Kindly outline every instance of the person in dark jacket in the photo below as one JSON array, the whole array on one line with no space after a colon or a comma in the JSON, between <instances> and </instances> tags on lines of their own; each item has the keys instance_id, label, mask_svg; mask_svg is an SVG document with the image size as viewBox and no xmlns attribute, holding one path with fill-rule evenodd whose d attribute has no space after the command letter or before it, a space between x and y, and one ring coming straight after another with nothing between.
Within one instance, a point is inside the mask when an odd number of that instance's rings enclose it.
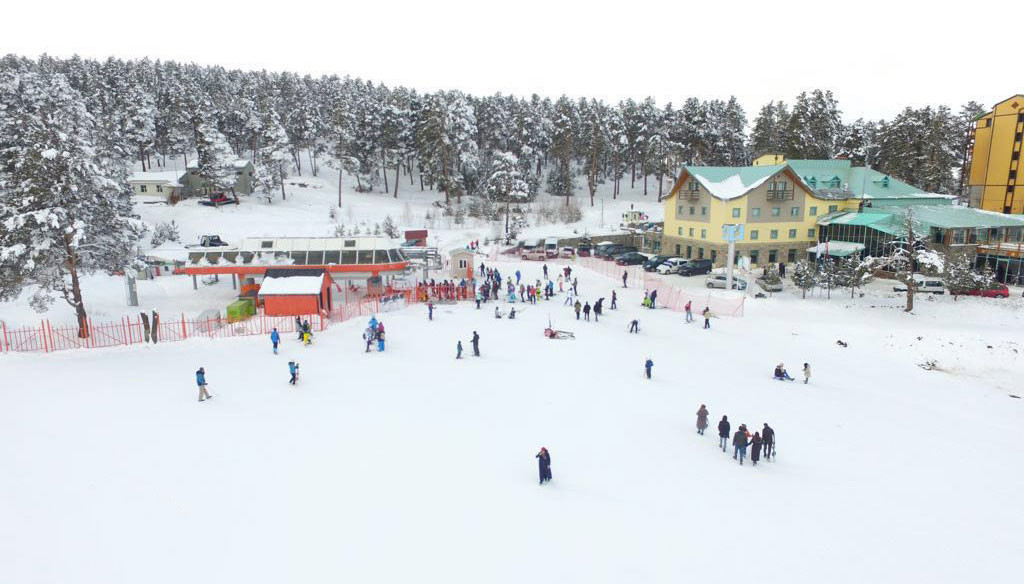
<instances>
[{"instance_id":1,"label":"person in dark jacket","mask_svg":"<svg viewBox=\"0 0 1024 584\"><path fill-rule=\"evenodd\" d=\"M630 333L637 333L638 335L638 320L634 318L631 322L629 330Z\"/></svg>"},{"instance_id":2,"label":"person in dark jacket","mask_svg":"<svg viewBox=\"0 0 1024 584\"><path fill-rule=\"evenodd\" d=\"M760 458L761 451L763 440L759 432L755 432L750 443L751 448L750 457L753 466L755 467Z\"/></svg>"},{"instance_id":3,"label":"person in dark jacket","mask_svg":"<svg viewBox=\"0 0 1024 584\"><path fill-rule=\"evenodd\" d=\"M456 359L461 359L463 348L461 342L461 340L457 340L457 354Z\"/></svg>"},{"instance_id":4,"label":"person in dark jacket","mask_svg":"<svg viewBox=\"0 0 1024 584\"><path fill-rule=\"evenodd\" d=\"M591 311L591 307L589 303L590 302L586 302L583 307L584 320L589 322L589 318Z\"/></svg>"},{"instance_id":5,"label":"person in dark jacket","mask_svg":"<svg viewBox=\"0 0 1024 584\"><path fill-rule=\"evenodd\" d=\"M727 452L727 445L730 434L731 426L728 421L727 416L723 416L718 425L718 429L720 438L720 445L723 452Z\"/></svg>"},{"instance_id":6,"label":"person in dark jacket","mask_svg":"<svg viewBox=\"0 0 1024 584\"><path fill-rule=\"evenodd\" d=\"M788 373L785 368L782 362L775 367L774 372L774 379L779 380L786 380L793 381L794 379Z\"/></svg>"},{"instance_id":7,"label":"person in dark jacket","mask_svg":"<svg viewBox=\"0 0 1024 584\"><path fill-rule=\"evenodd\" d=\"M650 308L654 309L656 306L657 290L653 290L650 295Z\"/></svg>"},{"instance_id":8,"label":"person in dark jacket","mask_svg":"<svg viewBox=\"0 0 1024 584\"><path fill-rule=\"evenodd\" d=\"M762 439L762 445L766 461L772 458L775 439L775 431L766 423L764 423L761 433Z\"/></svg>"},{"instance_id":9,"label":"person in dark jacket","mask_svg":"<svg viewBox=\"0 0 1024 584\"><path fill-rule=\"evenodd\" d=\"M551 459L550 454L545 447L541 447L539 453L534 457L538 459L539 483L542 485L552 479L551 468Z\"/></svg>"},{"instance_id":10,"label":"person in dark jacket","mask_svg":"<svg viewBox=\"0 0 1024 584\"><path fill-rule=\"evenodd\" d=\"M434 306L433 302L429 302L427 306L428 308L428 320L432 320L434 308Z\"/></svg>"},{"instance_id":11,"label":"person in dark jacket","mask_svg":"<svg viewBox=\"0 0 1024 584\"><path fill-rule=\"evenodd\" d=\"M474 356L480 357L479 346L479 336L477 332L473 330L473 335L471 341L473 348Z\"/></svg>"},{"instance_id":12,"label":"person in dark jacket","mask_svg":"<svg viewBox=\"0 0 1024 584\"><path fill-rule=\"evenodd\" d=\"M577 299L573 307L575 312L576 317L576 321L580 319L581 308L582 308L580 303Z\"/></svg>"},{"instance_id":13,"label":"person in dark jacket","mask_svg":"<svg viewBox=\"0 0 1024 584\"><path fill-rule=\"evenodd\" d=\"M628 271L629 270L625 270L622 275L623 287L625 288L627 287Z\"/></svg>"},{"instance_id":14,"label":"person in dark jacket","mask_svg":"<svg viewBox=\"0 0 1024 584\"><path fill-rule=\"evenodd\" d=\"M653 366L653 362L649 357L646 361L644 366L647 379L651 380L651 375Z\"/></svg>"},{"instance_id":15,"label":"person in dark jacket","mask_svg":"<svg viewBox=\"0 0 1024 584\"><path fill-rule=\"evenodd\" d=\"M697 426L698 434L703 435L705 430L708 425L708 419L709 413L704 404L702 404L699 409L697 413Z\"/></svg>"},{"instance_id":16,"label":"person in dark jacket","mask_svg":"<svg viewBox=\"0 0 1024 584\"><path fill-rule=\"evenodd\" d=\"M617 296L616 291L613 290L612 293L611 300L610 309L614 310L617 309Z\"/></svg>"},{"instance_id":17,"label":"person in dark jacket","mask_svg":"<svg viewBox=\"0 0 1024 584\"><path fill-rule=\"evenodd\" d=\"M737 459L742 466L746 454L748 443L748 438L745 426L741 425L739 429L734 434L732 443L734 447L734 459Z\"/></svg>"}]
</instances>

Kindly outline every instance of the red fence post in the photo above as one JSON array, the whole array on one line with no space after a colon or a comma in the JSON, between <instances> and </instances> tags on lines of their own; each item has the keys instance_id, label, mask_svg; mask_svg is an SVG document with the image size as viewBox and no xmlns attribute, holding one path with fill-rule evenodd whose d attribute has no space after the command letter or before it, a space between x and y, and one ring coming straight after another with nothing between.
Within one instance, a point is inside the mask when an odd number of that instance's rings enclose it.
<instances>
[{"instance_id":1,"label":"red fence post","mask_svg":"<svg viewBox=\"0 0 1024 584\"><path fill-rule=\"evenodd\" d=\"M182 312L181 316L182 338L183 340L188 338L187 337L187 329L185 321L184 315Z\"/></svg>"},{"instance_id":2,"label":"red fence post","mask_svg":"<svg viewBox=\"0 0 1024 584\"><path fill-rule=\"evenodd\" d=\"M2 348L4 353L9 350L9 343L6 325L4 322L0 321L0 328L2 328L3 334L3 339L4 343Z\"/></svg>"}]
</instances>

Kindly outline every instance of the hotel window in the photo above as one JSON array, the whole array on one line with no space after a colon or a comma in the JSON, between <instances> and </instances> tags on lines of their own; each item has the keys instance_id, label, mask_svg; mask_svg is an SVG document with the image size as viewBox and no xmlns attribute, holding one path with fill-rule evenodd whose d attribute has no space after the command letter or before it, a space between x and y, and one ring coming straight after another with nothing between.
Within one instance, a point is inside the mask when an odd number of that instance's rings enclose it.
<instances>
[{"instance_id":1,"label":"hotel window","mask_svg":"<svg viewBox=\"0 0 1024 584\"><path fill-rule=\"evenodd\" d=\"M809 228L807 233L807 237L812 240L815 236L815 228Z\"/></svg>"},{"instance_id":2,"label":"hotel window","mask_svg":"<svg viewBox=\"0 0 1024 584\"><path fill-rule=\"evenodd\" d=\"M813 206L809 207L809 215L812 216L817 216L817 206Z\"/></svg>"},{"instance_id":3,"label":"hotel window","mask_svg":"<svg viewBox=\"0 0 1024 584\"><path fill-rule=\"evenodd\" d=\"M698 192L699 190L699 182L696 180L690 180L689 183L689 191L692 192Z\"/></svg>"},{"instance_id":4,"label":"hotel window","mask_svg":"<svg viewBox=\"0 0 1024 584\"><path fill-rule=\"evenodd\" d=\"M787 257L787 261L790 263L794 263L796 260L796 256L797 250L795 249L790 249L788 252Z\"/></svg>"},{"instance_id":5,"label":"hotel window","mask_svg":"<svg viewBox=\"0 0 1024 584\"><path fill-rule=\"evenodd\" d=\"M751 264L758 264L758 258L759 254L758 250L751 250L749 254Z\"/></svg>"},{"instance_id":6,"label":"hotel window","mask_svg":"<svg viewBox=\"0 0 1024 584\"><path fill-rule=\"evenodd\" d=\"M778 254L777 250L769 250L768 253L768 262L771 263L775 263L777 262Z\"/></svg>"},{"instance_id":7,"label":"hotel window","mask_svg":"<svg viewBox=\"0 0 1024 584\"><path fill-rule=\"evenodd\" d=\"M789 238L791 239L795 239L797 235L797 229L790 229L789 232Z\"/></svg>"},{"instance_id":8,"label":"hotel window","mask_svg":"<svg viewBox=\"0 0 1024 584\"><path fill-rule=\"evenodd\" d=\"M828 208L828 212L831 213L836 212L838 209L838 205L830 205Z\"/></svg>"},{"instance_id":9,"label":"hotel window","mask_svg":"<svg viewBox=\"0 0 1024 584\"><path fill-rule=\"evenodd\" d=\"M156 192L161 193L163 192L163 188L162 185L156 185Z\"/></svg>"},{"instance_id":10,"label":"hotel window","mask_svg":"<svg viewBox=\"0 0 1024 584\"><path fill-rule=\"evenodd\" d=\"M692 258L692 246L687 246L686 249L686 258L688 259Z\"/></svg>"},{"instance_id":11,"label":"hotel window","mask_svg":"<svg viewBox=\"0 0 1024 584\"><path fill-rule=\"evenodd\" d=\"M791 216L794 217L799 217L800 215L800 208L798 207L791 207Z\"/></svg>"},{"instance_id":12,"label":"hotel window","mask_svg":"<svg viewBox=\"0 0 1024 584\"><path fill-rule=\"evenodd\" d=\"M688 232L688 236L691 237L695 236L694 235L694 228L689 228Z\"/></svg>"},{"instance_id":13,"label":"hotel window","mask_svg":"<svg viewBox=\"0 0 1024 584\"><path fill-rule=\"evenodd\" d=\"M702 229L701 232L700 236L702 239L706 238L706 229Z\"/></svg>"},{"instance_id":14,"label":"hotel window","mask_svg":"<svg viewBox=\"0 0 1024 584\"><path fill-rule=\"evenodd\" d=\"M1011 227L1007 228L1006 239L1007 242L1015 243L1021 241L1022 229L1019 227Z\"/></svg>"},{"instance_id":15,"label":"hotel window","mask_svg":"<svg viewBox=\"0 0 1024 584\"><path fill-rule=\"evenodd\" d=\"M703 247L699 247L698 250L698 259L703 259L704 257L704 249Z\"/></svg>"},{"instance_id":16,"label":"hotel window","mask_svg":"<svg viewBox=\"0 0 1024 584\"><path fill-rule=\"evenodd\" d=\"M778 239L778 230L774 229L770 230L770 239Z\"/></svg>"},{"instance_id":17,"label":"hotel window","mask_svg":"<svg viewBox=\"0 0 1024 584\"><path fill-rule=\"evenodd\" d=\"M732 217L735 218L739 218L741 210L738 208L733 208L732 211Z\"/></svg>"},{"instance_id":18,"label":"hotel window","mask_svg":"<svg viewBox=\"0 0 1024 584\"><path fill-rule=\"evenodd\" d=\"M780 217L781 215L781 208L779 207L772 207L771 210L771 216L774 217Z\"/></svg>"},{"instance_id":19,"label":"hotel window","mask_svg":"<svg viewBox=\"0 0 1024 584\"><path fill-rule=\"evenodd\" d=\"M684 207L681 205L680 204L677 208L677 215L682 215L684 212Z\"/></svg>"},{"instance_id":20,"label":"hotel window","mask_svg":"<svg viewBox=\"0 0 1024 584\"><path fill-rule=\"evenodd\" d=\"M707 207L703 207L701 208L702 210L701 215L704 216L708 215L707 214Z\"/></svg>"},{"instance_id":21,"label":"hotel window","mask_svg":"<svg viewBox=\"0 0 1024 584\"><path fill-rule=\"evenodd\" d=\"M977 234L976 230L972 229L968 229L964 231L968 232L967 233L967 243L972 244L977 244Z\"/></svg>"},{"instance_id":22,"label":"hotel window","mask_svg":"<svg viewBox=\"0 0 1024 584\"><path fill-rule=\"evenodd\" d=\"M839 178L837 177L833 177L829 184L831 188L839 188L841 183Z\"/></svg>"},{"instance_id":23,"label":"hotel window","mask_svg":"<svg viewBox=\"0 0 1024 584\"><path fill-rule=\"evenodd\" d=\"M750 231L750 239L753 240L758 240L759 236L759 231L755 229Z\"/></svg>"},{"instance_id":24,"label":"hotel window","mask_svg":"<svg viewBox=\"0 0 1024 584\"><path fill-rule=\"evenodd\" d=\"M683 229L682 227L678 227L678 235L681 236L683 235Z\"/></svg>"},{"instance_id":25,"label":"hotel window","mask_svg":"<svg viewBox=\"0 0 1024 584\"><path fill-rule=\"evenodd\" d=\"M954 229L953 232L953 245L960 244L965 244L965 233L963 229Z\"/></svg>"},{"instance_id":26,"label":"hotel window","mask_svg":"<svg viewBox=\"0 0 1024 584\"><path fill-rule=\"evenodd\" d=\"M139 185L139 189L140 193L144 193L147 192L147 186L145 185Z\"/></svg>"},{"instance_id":27,"label":"hotel window","mask_svg":"<svg viewBox=\"0 0 1024 584\"><path fill-rule=\"evenodd\" d=\"M680 244L676 244L675 247L675 255L681 255L681 246Z\"/></svg>"},{"instance_id":28,"label":"hotel window","mask_svg":"<svg viewBox=\"0 0 1024 584\"><path fill-rule=\"evenodd\" d=\"M759 208L752 208L751 211L751 217L755 218L759 218L761 215L761 209Z\"/></svg>"},{"instance_id":29,"label":"hotel window","mask_svg":"<svg viewBox=\"0 0 1024 584\"><path fill-rule=\"evenodd\" d=\"M695 208L694 206L690 206L689 209L689 213L690 215L694 215L695 213Z\"/></svg>"}]
</instances>

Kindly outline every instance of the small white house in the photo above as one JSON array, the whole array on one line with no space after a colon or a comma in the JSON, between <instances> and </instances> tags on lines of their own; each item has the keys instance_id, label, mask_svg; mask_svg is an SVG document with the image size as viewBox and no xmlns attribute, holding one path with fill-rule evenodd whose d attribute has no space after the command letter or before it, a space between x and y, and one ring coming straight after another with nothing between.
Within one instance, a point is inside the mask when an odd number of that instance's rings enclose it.
<instances>
[{"instance_id":1,"label":"small white house","mask_svg":"<svg viewBox=\"0 0 1024 584\"><path fill-rule=\"evenodd\" d=\"M128 177L128 182L131 187L133 195L140 197L168 200L173 196L180 197L183 185L181 180L185 173L182 169L175 171L156 171L134 172Z\"/></svg>"}]
</instances>

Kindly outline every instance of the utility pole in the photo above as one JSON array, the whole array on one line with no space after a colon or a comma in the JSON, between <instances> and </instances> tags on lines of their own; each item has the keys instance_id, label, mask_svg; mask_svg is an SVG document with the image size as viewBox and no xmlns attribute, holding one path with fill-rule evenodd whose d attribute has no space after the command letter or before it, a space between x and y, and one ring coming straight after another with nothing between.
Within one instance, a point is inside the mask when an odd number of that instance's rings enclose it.
<instances>
[{"instance_id":1,"label":"utility pole","mask_svg":"<svg viewBox=\"0 0 1024 584\"><path fill-rule=\"evenodd\" d=\"M726 285L726 290L732 290L734 268L735 246L735 242L743 239L744 235L744 224L723 224L723 237L728 243L727 261L726 274L727 278Z\"/></svg>"}]
</instances>

